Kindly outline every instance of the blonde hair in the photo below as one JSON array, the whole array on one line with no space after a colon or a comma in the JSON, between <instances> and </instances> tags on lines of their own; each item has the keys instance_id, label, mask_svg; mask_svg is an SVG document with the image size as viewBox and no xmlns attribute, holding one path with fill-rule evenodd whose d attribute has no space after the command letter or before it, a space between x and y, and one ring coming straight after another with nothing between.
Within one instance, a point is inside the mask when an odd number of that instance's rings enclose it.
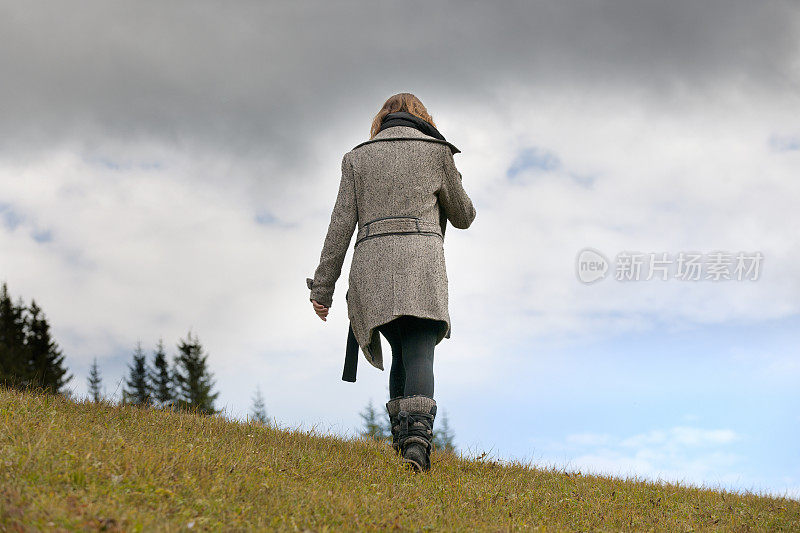
<instances>
[{"instance_id":1,"label":"blonde hair","mask_svg":"<svg viewBox=\"0 0 800 533\"><path fill-rule=\"evenodd\" d=\"M398 93L388 98L374 118L371 126L370 135L370 140L378 133L383 119L388 114L402 111L407 112L416 116L436 127L432 117L419 99L414 95L410 93Z\"/></svg>"}]
</instances>

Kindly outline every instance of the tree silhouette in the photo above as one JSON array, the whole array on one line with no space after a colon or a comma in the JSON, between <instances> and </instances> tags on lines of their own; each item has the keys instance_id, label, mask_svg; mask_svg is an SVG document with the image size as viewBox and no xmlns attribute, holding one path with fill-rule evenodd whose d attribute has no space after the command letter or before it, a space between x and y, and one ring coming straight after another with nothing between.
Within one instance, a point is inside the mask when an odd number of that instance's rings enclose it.
<instances>
[{"instance_id":1,"label":"tree silhouette","mask_svg":"<svg viewBox=\"0 0 800 533\"><path fill-rule=\"evenodd\" d=\"M32 300L29 309L29 315L27 321L26 343L29 355L27 372L30 377L29 381L33 386L40 387L51 393L60 393L65 384L75 376L64 377L68 370L63 367L64 356L58 346L52 338L50 332L50 327L40 307Z\"/></svg>"},{"instance_id":2,"label":"tree silhouette","mask_svg":"<svg viewBox=\"0 0 800 533\"><path fill-rule=\"evenodd\" d=\"M438 429L434 429L434 434L433 443L437 450L451 452L455 452L456 448L454 444L454 434L450 426L448 417L446 412L443 411Z\"/></svg>"},{"instance_id":3,"label":"tree silhouette","mask_svg":"<svg viewBox=\"0 0 800 533\"><path fill-rule=\"evenodd\" d=\"M267 416L264 399L261 393L260 387L257 386L256 393L253 399L252 412L252 418L258 421L263 424L269 424L269 419Z\"/></svg>"},{"instance_id":4,"label":"tree silhouette","mask_svg":"<svg viewBox=\"0 0 800 533\"><path fill-rule=\"evenodd\" d=\"M212 375L207 367L208 354L204 353L202 346L197 338L190 331L185 340L181 339L178 345L179 353L176 359L176 371L174 375L177 387L179 406L191 409L201 413L213 415L217 413L213 404L219 393L212 393L213 384Z\"/></svg>"},{"instance_id":5,"label":"tree silhouette","mask_svg":"<svg viewBox=\"0 0 800 533\"><path fill-rule=\"evenodd\" d=\"M63 365L64 357L51 335L50 327L41 309L33 299L27 308L20 297L17 303L13 302L8 290L7 284L3 283L0 289L0 381L11 387L22 390L28 388L39 389L49 393L66 393L60 389L74 376L65 377L67 370Z\"/></svg>"},{"instance_id":6,"label":"tree silhouette","mask_svg":"<svg viewBox=\"0 0 800 533\"><path fill-rule=\"evenodd\" d=\"M21 300L16 304L12 301L7 286L4 282L0 290L0 378L9 386L20 389L24 388L29 380L28 364L29 352L25 343L26 337L25 331L24 306Z\"/></svg>"},{"instance_id":7,"label":"tree silhouette","mask_svg":"<svg viewBox=\"0 0 800 533\"><path fill-rule=\"evenodd\" d=\"M88 384L90 396L94 402L99 402L102 397L101 388L102 380L98 366L96 356L91 366L88 380Z\"/></svg>"},{"instance_id":8,"label":"tree silhouette","mask_svg":"<svg viewBox=\"0 0 800 533\"><path fill-rule=\"evenodd\" d=\"M163 340L159 340L157 347L154 353L154 357L150 379L152 387L153 398L163 405L174 399L173 386L172 388L173 377L169 369L167 358L163 344Z\"/></svg>"},{"instance_id":9,"label":"tree silhouette","mask_svg":"<svg viewBox=\"0 0 800 533\"><path fill-rule=\"evenodd\" d=\"M371 398L366 407L360 414L363 424L361 434L364 437L376 439L380 439L387 438L387 431L384 424L381 421L381 417L374 407Z\"/></svg>"},{"instance_id":10,"label":"tree silhouette","mask_svg":"<svg viewBox=\"0 0 800 533\"><path fill-rule=\"evenodd\" d=\"M129 377L126 382L126 387L123 391L123 395L124 401L139 405L149 406L152 402L152 397L151 386L149 380L149 370L146 363L146 356L139 341L134 352L132 364L129 367Z\"/></svg>"}]
</instances>

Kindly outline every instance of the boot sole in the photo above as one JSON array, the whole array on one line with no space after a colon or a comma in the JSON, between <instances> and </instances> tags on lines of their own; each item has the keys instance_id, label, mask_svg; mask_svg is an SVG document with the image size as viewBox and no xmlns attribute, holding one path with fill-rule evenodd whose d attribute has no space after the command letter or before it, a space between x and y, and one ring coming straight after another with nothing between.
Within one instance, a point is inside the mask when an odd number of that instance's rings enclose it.
<instances>
[{"instance_id":1,"label":"boot sole","mask_svg":"<svg viewBox=\"0 0 800 533\"><path fill-rule=\"evenodd\" d=\"M402 463L410 465L413 469L415 473L427 472L425 471L428 471L421 466L418 462L411 459L406 458L402 458Z\"/></svg>"}]
</instances>

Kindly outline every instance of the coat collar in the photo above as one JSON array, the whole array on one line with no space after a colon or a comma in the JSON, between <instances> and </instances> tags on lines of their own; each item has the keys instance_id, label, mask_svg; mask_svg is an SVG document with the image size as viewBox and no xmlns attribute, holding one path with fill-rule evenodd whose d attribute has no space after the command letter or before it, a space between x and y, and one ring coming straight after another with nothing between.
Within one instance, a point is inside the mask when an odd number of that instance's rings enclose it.
<instances>
[{"instance_id":1,"label":"coat collar","mask_svg":"<svg viewBox=\"0 0 800 533\"><path fill-rule=\"evenodd\" d=\"M450 147L453 154L461 151L451 143L447 141L443 141L423 133L417 129L409 126L395 126L384 129L377 134L371 139L360 144L353 148L354 150L362 146L370 143L388 140L413 140L417 139L432 142L448 145Z\"/></svg>"},{"instance_id":2,"label":"coat collar","mask_svg":"<svg viewBox=\"0 0 800 533\"><path fill-rule=\"evenodd\" d=\"M430 139L435 139L435 138L424 133L418 129L410 126L393 126L378 132L372 140L388 138L395 138L416 137Z\"/></svg>"}]
</instances>

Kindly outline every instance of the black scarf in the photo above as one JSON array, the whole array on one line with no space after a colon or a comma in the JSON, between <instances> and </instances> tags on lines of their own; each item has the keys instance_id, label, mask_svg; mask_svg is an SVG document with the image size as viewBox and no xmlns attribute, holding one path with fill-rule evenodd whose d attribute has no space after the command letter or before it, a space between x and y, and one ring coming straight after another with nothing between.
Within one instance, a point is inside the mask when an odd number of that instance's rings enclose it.
<instances>
[{"instance_id":1,"label":"black scarf","mask_svg":"<svg viewBox=\"0 0 800 533\"><path fill-rule=\"evenodd\" d=\"M425 134L446 142L446 138L430 123L408 112L399 111L387 114L383 119L380 127L379 132L391 127L398 126L407 126L415 128Z\"/></svg>"}]
</instances>

